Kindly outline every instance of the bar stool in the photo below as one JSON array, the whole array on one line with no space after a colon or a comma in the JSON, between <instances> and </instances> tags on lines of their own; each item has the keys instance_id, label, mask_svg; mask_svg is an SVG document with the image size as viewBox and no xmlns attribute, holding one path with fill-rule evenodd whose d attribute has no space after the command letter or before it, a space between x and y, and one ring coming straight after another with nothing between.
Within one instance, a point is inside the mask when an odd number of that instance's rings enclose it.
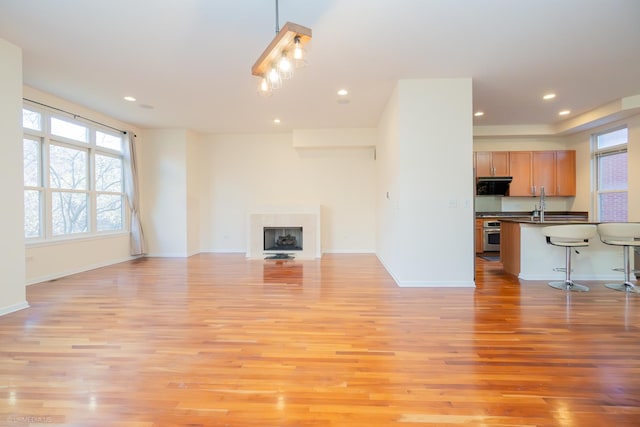
<instances>
[{"instance_id":1,"label":"bar stool","mask_svg":"<svg viewBox=\"0 0 640 427\"><path fill-rule=\"evenodd\" d=\"M541 232L546 238L547 244L563 247L565 247L566 256L565 265L565 281L559 281L549 282L549 286L557 289L569 291L580 291L585 292L590 289L586 286L575 283L571 278L571 250L577 247L584 247L589 246L589 239L595 236L597 229L596 225L590 224L567 224L561 225L549 226L542 228Z\"/></svg>"},{"instance_id":2,"label":"bar stool","mask_svg":"<svg viewBox=\"0 0 640 427\"><path fill-rule=\"evenodd\" d=\"M608 288L620 291L640 293L640 289L631 283L631 275L633 272L630 267L630 251L632 247L640 247L640 237L640 223L600 223L597 227L600 239L605 244L617 246L622 246L623 249L624 269L613 269L617 271L623 270L625 283L611 283L604 285Z\"/></svg>"}]
</instances>

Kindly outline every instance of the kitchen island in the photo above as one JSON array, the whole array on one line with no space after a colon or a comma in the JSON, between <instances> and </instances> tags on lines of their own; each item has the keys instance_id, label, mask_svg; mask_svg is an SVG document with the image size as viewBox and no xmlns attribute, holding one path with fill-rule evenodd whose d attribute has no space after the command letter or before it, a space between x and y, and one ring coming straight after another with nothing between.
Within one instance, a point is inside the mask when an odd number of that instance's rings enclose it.
<instances>
[{"instance_id":1,"label":"kitchen island","mask_svg":"<svg viewBox=\"0 0 640 427\"><path fill-rule=\"evenodd\" d=\"M500 250L500 238L498 237L500 233L500 221L504 219L519 220L532 220L536 218L533 211L481 211L476 212L475 227L475 249L477 254L494 251L496 252ZM588 221L588 212L576 211L546 211L546 217L550 220L583 221ZM488 234L494 234L490 237Z\"/></svg>"},{"instance_id":2,"label":"kitchen island","mask_svg":"<svg viewBox=\"0 0 640 427\"><path fill-rule=\"evenodd\" d=\"M523 280L564 280L565 272L556 270L565 266L565 248L547 244L546 239L540 230L547 226L578 223L583 224L589 224L584 221L561 221L556 220L543 222L511 219L501 219L501 259L505 273L514 275ZM590 241L588 247L577 248L578 253L572 253L572 278L576 280L600 280L623 281L623 273L611 270L623 266L623 255L621 247L607 245L601 242L597 233Z\"/></svg>"}]
</instances>

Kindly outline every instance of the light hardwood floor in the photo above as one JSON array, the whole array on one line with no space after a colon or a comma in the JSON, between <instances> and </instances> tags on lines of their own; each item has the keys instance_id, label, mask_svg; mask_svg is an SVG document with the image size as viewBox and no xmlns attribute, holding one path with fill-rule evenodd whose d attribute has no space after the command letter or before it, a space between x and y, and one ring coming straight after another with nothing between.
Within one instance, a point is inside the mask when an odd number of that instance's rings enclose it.
<instances>
[{"instance_id":1,"label":"light hardwood floor","mask_svg":"<svg viewBox=\"0 0 640 427\"><path fill-rule=\"evenodd\" d=\"M247 260L240 254L201 254L185 259L145 258L27 287L29 309L0 317L0 425L116 426L127 427L170 426L557 426L640 426L640 296L615 292L594 281L588 293L567 293L553 289L542 282L522 282L501 273L501 263L477 260L477 288L398 288L374 255L326 255L319 261L269 262Z\"/></svg>"}]
</instances>

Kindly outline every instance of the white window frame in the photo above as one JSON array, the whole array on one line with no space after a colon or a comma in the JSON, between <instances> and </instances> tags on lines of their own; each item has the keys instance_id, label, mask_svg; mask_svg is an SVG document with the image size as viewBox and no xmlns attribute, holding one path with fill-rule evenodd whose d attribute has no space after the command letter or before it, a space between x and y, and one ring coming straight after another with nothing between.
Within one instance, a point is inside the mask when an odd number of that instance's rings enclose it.
<instances>
[{"instance_id":1,"label":"white window frame","mask_svg":"<svg viewBox=\"0 0 640 427\"><path fill-rule=\"evenodd\" d=\"M24 186L24 190L41 190L40 219L40 237L25 237L26 244L38 244L57 241L78 240L103 236L110 236L129 233L129 215L128 202L125 192L125 172L124 149L125 139L123 134L108 127L70 117L62 112L55 111L24 101L23 108L41 114L42 131L23 128L23 139L31 139L40 142L40 187ZM52 144L86 151L88 156L87 173L87 188L82 190L63 189L51 188L50 184L49 159L49 148ZM89 200L87 207L87 231L76 233L57 235L53 235L52 218L52 193L57 191L88 194ZM122 187L120 192L105 192L96 190L95 174L95 154L118 158L122 163ZM122 199L122 228L117 230L97 231L97 196L102 194L119 195ZM89 139L87 143L51 134L50 129L50 122L52 117L89 128ZM96 131L113 135L122 138L121 151L96 145Z\"/></svg>"},{"instance_id":2,"label":"white window frame","mask_svg":"<svg viewBox=\"0 0 640 427\"><path fill-rule=\"evenodd\" d=\"M604 156L622 153L628 153L628 138L626 143L616 145L600 149L598 147L598 137L623 129L628 129L627 125L623 125L600 132L596 133L591 136L592 156L592 196L592 205L595 221L600 223L600 194L617 193L625 193L627 196L627 204L628 202L628 180L627 183L627 189L623 190L599 190L599 173L598 158Z\"/></svg>"}]
</instances>

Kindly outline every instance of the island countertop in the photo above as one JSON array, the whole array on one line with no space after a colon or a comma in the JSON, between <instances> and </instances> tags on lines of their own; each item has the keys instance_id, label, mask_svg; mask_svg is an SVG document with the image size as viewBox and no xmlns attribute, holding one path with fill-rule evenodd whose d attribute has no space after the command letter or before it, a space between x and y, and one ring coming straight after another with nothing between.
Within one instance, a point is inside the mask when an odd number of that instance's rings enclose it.
<instances>
[{"instance_id":1,"label":"island countertop","mask_svg":"<svg viewBox=\"0 0 640 427\"><path fill-rule=\"evenodd\" d=\"M476 218L496 218L500 219L527 218L531 217L533 213L532 211L484 211L475 213ZM573 218L588 219L588 212L582 211L545 211L545 217L556 218Z\"/></svg>"},{"instance_id":2,"label":"island countertop","mask_svg":"<svg viewBox=\"0 0 640 427\"><path fill-rule=\"evenodd\" d=\"M547 226L553 225L572 224L593 224L597 225L597 223L586 220L575 219L569 218L562 218L553 217L549 218L545 218L545 221L535 220L528 220L513 218L499 218L499 221L504 222L509 222L527 224L531 224Z\"/></svg>"}]
</instances>

